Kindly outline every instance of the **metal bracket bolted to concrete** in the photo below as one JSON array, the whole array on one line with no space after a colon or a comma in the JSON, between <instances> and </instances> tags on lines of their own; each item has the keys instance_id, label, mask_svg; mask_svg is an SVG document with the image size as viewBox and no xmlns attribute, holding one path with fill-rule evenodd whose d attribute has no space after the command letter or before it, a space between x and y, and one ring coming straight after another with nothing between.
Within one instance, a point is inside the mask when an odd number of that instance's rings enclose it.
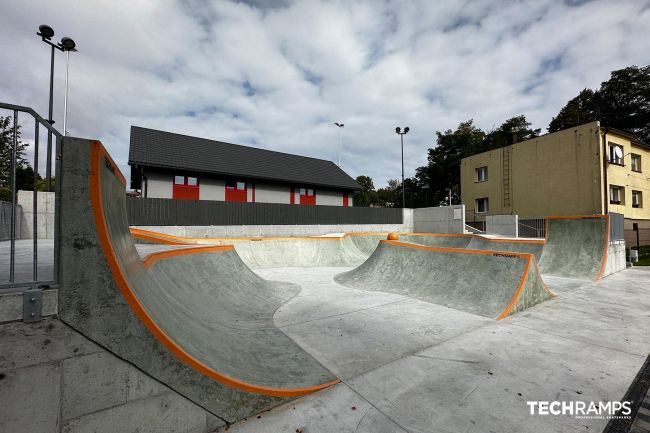
<instances>
[{"instance_id":1,"label":"metal bracket bolted to concrete","mask_svg":"<svg viewBox=\"0 0 650 433\"><path fill-rule=\"evenodd\" d=\"M23 292L23 319L25 323L30 323L40 321L42 316L42 310L43 290L39 288L40 289L35 289L27 290Z\"/></svg>"}]
</instances>

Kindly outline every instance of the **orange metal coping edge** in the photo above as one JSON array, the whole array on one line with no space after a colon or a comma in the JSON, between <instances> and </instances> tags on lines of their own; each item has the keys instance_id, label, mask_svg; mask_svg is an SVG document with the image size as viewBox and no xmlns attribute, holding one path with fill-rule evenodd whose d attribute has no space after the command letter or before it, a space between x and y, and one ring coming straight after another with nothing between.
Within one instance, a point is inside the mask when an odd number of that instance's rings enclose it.
<instances>
[{"instance_id":1,"label":"orange metal coping edge","mask_svg":"<svg viewBox=\"0 0 650 433\"><path fill-rule=\"evenodd\" d=\"M121 270L117 260L116 254L111 244L106 223L104 219L103 204L101 193L100 163L102 155L113 164L113 168L121 182L125 185L124 177L116 173L120 172L103 146L99 141L91 141L90 170L90 188L89 192L99 240L116 283L122 294L134 312L156 338L181 360L201 373L225 385L248 392L281 397L289 397L305 395L328 387L341 382L337 379L326 383L313 386L297 388L278 388L254 385L228 376L217 371L206 365L188 353L167 335L155 322L135 295Z\"/></svg>"},{"instance_id":2,"label":"orange metal coping edge","mask_svg":"<svg viewBox=\"0 0 650 433\"><path fill-rule=\"evenodd\" d=\"M256 236L234 237L207 237L203 238L195 237L183 237L157 232L135 228L130 228L131 234L136 237L152 241L159 241L160 243L179 244L188 244L188 242L203 241L227 241L250 240L340 240L347 237L354 236L367 236L372 235L377 236L382 235L387 235L388 232L354 232L346 233L340 236L320 236L316 235L312 236Z\"/></svg>"},{"instance_id":3,"label":"orange metal coping edge","mask_svg":"<svg viewBox=\"0 0 650 433\"><path fill-rule=\"evenodd\" d=\"M386 240L381 240L380 243L396 245L414 249L459 253L487 255L502 255L513 256L523 258L527 258L530 256L535 256L531 253L527 253L492 250L478 250L462 248L444 247L424 246L400 241Z\"/></svg>"},{"instance_id":4,"label":"orange metal coping edge","mask_svg":"<svg viewBox=\"0 0 650 433\"><path fill-rule=\"evenodd\" d=\"M158 261L172 257L220 251L230 251L234 250L234 246L230 245L221 245L217 246L204 246L185 248L176 249L152 253L148 255L142 260L145 267L149 268Z\"/></svg>"}]
</instances>

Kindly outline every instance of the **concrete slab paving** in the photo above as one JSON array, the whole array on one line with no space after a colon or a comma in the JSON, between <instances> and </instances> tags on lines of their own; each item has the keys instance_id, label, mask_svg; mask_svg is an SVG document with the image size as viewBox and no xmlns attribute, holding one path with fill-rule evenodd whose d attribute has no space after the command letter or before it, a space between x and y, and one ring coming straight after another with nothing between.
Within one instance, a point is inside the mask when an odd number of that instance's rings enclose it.
<instances>
[{"instance_id":1,"label":"concrete slab paving","mask_svg":"<svg viewBox=\"0 0 650 433\"><path fill-rule=\"evenodd\" d=\"M604 401L621 399L643 361L643 357L572 340L517 326L511 323L501 322L478 329L348 381L348 385L410 432L554 432L601 431L608 420L576 420L573 416L531 415L526 401Z\"/></svg>"},{"instance_id":2,"label":"concrete slab paving","mask_svg":"<svg viewBox=\"0 0 650 433\"><path fill-rule=\"evenodd\" d=\"M601 431L607 423L607 419L576 419L571 416L529 415L528 400L597 401L621 400L650 349L646 303L650 301L650 270L632 269L596 282L553 277L552 282L565 290L558 290L558 297L500 322L489 320L470 326L466 316L479 317L451 309L443 309L463 316L456 333L449 331L454 324L451 315L445 317L440 306L409 300L355 310L351 304L350 311L340 311L347 304L343 297L336 316L322 317L323 308L314 308L317 319L281 328L332 371L344 375L344 383L263 414L260 419L253 419L230 426L229 431L239 432L300 431L351 431L355 418L344 411L347 392L340 391L347 387L385 419L408 432L545 432ZM321 302L339 302L339 288L331 282L327 270L316 269L310 278L302 277L285 269L273 269L273 279L289 281L303 285L303 292L284 305L282 315L291 314L292 305L299 309L305 320L310 309L300 302L313 296ZM437 339L421 326L440 323L442 332L451 332L450 337ZM376 351L367 358L357 356L366 349ZM423 350L408 353L408 348L428 344ZM341 402L340 409L330 414L323 406L330 408ZM391 339L393 352L384 344Z\"/></svg>"},{"instance_id":3,"label":"concrete slab paving","mask_svg":"<svg viewBox=\"0 0 650 433\"><path fill-rule=\"evenodd\" d=\"M357 375L414 352L492 322L492 319L421 301L398 295L388 298L379 293L382 302L372 305L374 292L368 292L366 296L370 303L363 303L363 298L356 295L349 296L350 290L335 283L332 278L338 270L327 268L314 268L312 276L288 272L283 279L303 287L309 286L311 291L319 285L312 281L318 277L327 283L320 286L318 294L292 298L276 312L275 322L292 323L279 328L337 376L344 379ZM316 318L310 319L309 312L315 312ZM328 316L322 316L327 309L332 313ZM320 308L317 304L332 306L327 308ZM293 322L298 318L304 321L297 323ZM294 308L298 311L295 315Z\"/></svg>"},{"instance_id":4,"label":"concrete slab paving","mask_svg":"<svg viewBox=\"0 0 650 433\"><path fill-rule=\"evenodd\" d=\"M298 401L286 404L275 409L243 421L230 427L227 431L237 433L270 432L333 433L401 433L406 431L343 383L303 398Z\"/></svg>"}]
</instances>

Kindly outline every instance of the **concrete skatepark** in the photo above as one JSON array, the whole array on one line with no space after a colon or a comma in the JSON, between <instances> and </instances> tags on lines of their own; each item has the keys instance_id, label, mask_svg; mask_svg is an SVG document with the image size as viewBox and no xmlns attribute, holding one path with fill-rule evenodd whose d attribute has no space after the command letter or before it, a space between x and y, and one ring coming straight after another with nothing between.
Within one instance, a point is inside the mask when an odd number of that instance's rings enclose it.
<instances>
[{"instance_id":1,"label":"concrete skatepark","mask_svg":"<svg viewBox=\"0 0 650 433\"><path fill-rule=\"evenodd\" d=\"M101 143L69 138L63 169L62 219L64 223L58 317L69 327L214 416L213 428L227 425L230 431L571 431L604 428L606 420L576 420L571 417L530 417L526 400L620 400L650 349L647 323L650 304L648 274L639 269L612 274L608 256L608 217L599 216L548 218L546 240L499 239L469 234L400 233L399 240L386 241L386 233L356 233L317 237L188 238L129 228L124 207L124 180Z\"/></svg>"}]
</instances>

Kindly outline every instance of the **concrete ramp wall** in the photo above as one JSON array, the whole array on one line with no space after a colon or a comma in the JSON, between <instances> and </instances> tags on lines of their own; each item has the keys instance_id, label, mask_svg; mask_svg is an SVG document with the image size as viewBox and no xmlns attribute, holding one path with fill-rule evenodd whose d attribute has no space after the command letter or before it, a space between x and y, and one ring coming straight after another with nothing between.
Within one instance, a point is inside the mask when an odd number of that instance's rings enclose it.
<instances>
[{"instance_id":1,"label":"concrete ramp wall","mask_svg":"<svg viewBox=\"0 0 650 433\"><path fill-rule=\"evenodd\" d=\"M607 215L595 215L591 216L546 217L546 244L540 262L540 268L543 274L588 279L598 279L604 276L605 267L609 242L609 221Z\"/></svg>"},{"instance_id":2,"label":"concrete ramp wall","mask_svg":"<svg viewBox=\"0 0 650 433\"><path fill-rule=\"evenodd\" d=\"M334 278L339 284L358 289L395 293L476 314L501 319L552 297L552 293L547 289L539 275L535 257L531 254L454 248L429 247L396 241L381 241L372 256L356 269L338 275Z\"/></svg>"},{"instance_id":3,"label":"concrete ramp wall","mask_svg":"<svg viewBox=\"0 0 650 433\"><path fill-rule=\"evenodd\" d=\"M334 377L273 325L272 316L275 309L298 290L292 285L271 283L259 278L246 267L231 247L215 246L183 252L164 252L143 262L136 251L128 228L125 206L125 180L101 143L67 137L64 141L65 156L62 161L62 212L60 318L81 333L226 421L232 422L270 408L296 396L307 394L338 382Z\"/></svg>"}]
</instances>

